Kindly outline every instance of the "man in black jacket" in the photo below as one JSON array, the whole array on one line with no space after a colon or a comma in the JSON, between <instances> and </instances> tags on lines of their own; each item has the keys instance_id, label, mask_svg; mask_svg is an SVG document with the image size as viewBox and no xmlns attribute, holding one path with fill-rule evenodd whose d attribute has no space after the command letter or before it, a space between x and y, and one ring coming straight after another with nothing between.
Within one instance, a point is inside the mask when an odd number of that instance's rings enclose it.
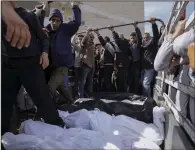
<instances>
[{"instance_id":1,"label":"man in black jacket","mask_svg":"<svg viewBox=\"0 0 195 150\"><path fill-rule=\"evenodd\" d=\"M142 41L142 37L140 29L137 27L137 23L135 21L134 25L135 29L136 32L132 32L130 36L130 49L132 53L132 64L129 65L128 80L129 88L129 92L131 93L140 94L140 75L141 71L140 56Z\"/></svg>"},{"instance_id":2,"label":"man in black jacket","mask_svg":"<svg viewBox=\"0 0 195 150\"><path fill-rule=\"evenodd\" d=\"M109 37L107 37L103 38L99 33L97 28L94 32L96 33L101 44L105 50L104 51L103 57L104 65L104 91L107 92L114 92L114 87L111 81L112 75L114 68L114 62L115 54L118 50L119 51L118 47L115 47L113 43L111 42Z\"/></svg>"},{"instance_id":3,"label":"man in black jacket","mask_svg":"<svg viewBox=\"0 0 195 150\"><path fill-rule=\"evenodd\" d=\"M120 38L118 34L116 31L115 32L113 26L109 26L108 29L112 31L112 34L115 41L121 52L116 54L117 71L117 78L118 92L127 92L128 70L130 63L131 65L132 58L132 54L130 48L129 41L127 39L126 40L122 34Z\"/></svg>"},{"instance_id":4,"label":"man in black jacket","mask_svg":"<svg viewBox=\"0 0 195 150\"><path fill-rule=\"evenodd\" d=\"M46 123L55 124L53 125L65 126L62 120L59 116L58 112L49 94L49 91L46 83L45 82L44 71L42 70L47 67L49 63L48 58L48 53L49 45L48 40L42 29L39 21L34 13L28 11L21 7L17 8L13 7L15 8L16 13L20 16L29 27L31 34L31 41L29 46L19 49L11 46L11 44L6 40L5 35L7 28L6 24L2 21L2 62L1 66L2 70L2 111L2 130L1 135L9 131L9 125L12 114L12 110L13 106L16 102L16 98L21 85L23 85L31 97L40 112L41 117L43 118ZM12 2L14 7L15 5L15 2Z\"/></svg>"},{"instance_id":5,"label":"man in black jacket","mask_svg":"<svg viewBox=\"0 0 195 150\"><path fill-rule=\"evenodd\" d=\"M152 86L152 82L154 78L155 71L154 70L154 60L156 56L158 49L159 32L158 29L157 24L154 22L156 21L155 18L151 18L152 27L153 33L153 39L152 36L151 38L149 33L145 33L143 36L143 40L141 54L141 70L142 68L141 75L141 83L143 87L143 95L150 97L152 96L151 94Z\"/></svg>"}]
</instances>

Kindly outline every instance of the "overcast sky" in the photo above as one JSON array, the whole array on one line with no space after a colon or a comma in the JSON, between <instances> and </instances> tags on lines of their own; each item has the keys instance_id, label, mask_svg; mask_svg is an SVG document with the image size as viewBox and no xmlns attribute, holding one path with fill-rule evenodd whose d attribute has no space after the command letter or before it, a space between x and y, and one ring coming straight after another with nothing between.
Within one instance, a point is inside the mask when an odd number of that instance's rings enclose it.
<instances>
[{"instance_id":1,"label":"overcast sky","mask_svg":"<svg viewBox=\"0 0 195 150\"><path fill-rule=\"evenodd\" d=\"M171 12L172 11L173 1L169 1L171 2L145 2L145 19L148 19L153 16L157 18L162 19L165 23L165 25L168 20ZM195 10L194 6L194 2L190 2L188 5L186 13L187 16L189 17L193 11L194 10ZM151 26L150 24L146 24L145 27L145 31L151 33Z\"/></svg>"}]
</instances>

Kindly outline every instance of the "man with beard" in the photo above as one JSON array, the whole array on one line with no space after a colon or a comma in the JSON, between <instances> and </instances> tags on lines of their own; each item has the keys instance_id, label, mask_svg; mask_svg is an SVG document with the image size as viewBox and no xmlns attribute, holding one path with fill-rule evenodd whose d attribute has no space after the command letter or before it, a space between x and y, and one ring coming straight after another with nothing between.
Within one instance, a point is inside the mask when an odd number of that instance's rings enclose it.
<instances>
[{"instance_id":1,"label":"man with beard","mask_svg":"<svg viewBox=\"0 0 195 150\"><path fill-rule=\"evenodd\" d=\"M158 49L159 32L158 29L156 22L155 24L156 19L155 18L151 18L152 27L153 33L153 38L151 37L149 33L144 33L143 38L143 40L141 52L141 82L143 90L143 95L150 97L152 96L151 94L152 86L152 82L154 78L154 72L155 74L154 65L154 60L156 56Z\"/></svg>"},{"instance_id":2,"label":"man with beard","mask_svg":"<svg viewBox=\"0 0 195 150\"><path fill-rule=\"evenodd\" d=\"M48 33L50 41L50 49L49 54L50 64L45 73L46 73L46 77L50 90L52 96L55 101L56 98L56 90L59 89L59 91L63 96L66 99L70 102L72 102L72 96L69 90L68 89L68 83L65 83L65 79L67 81L68 72L68 68L72 66L74 61L73 60L71 38L78 30L80 25L81 25L81 11L76 2L72 2L73 18L70 22L66 23L63 23L63 17L59 9L53 9L50 13L49 18L50 24L46 26L45 32L46 31L48 31Z\"/></svg>"}]
</instances>

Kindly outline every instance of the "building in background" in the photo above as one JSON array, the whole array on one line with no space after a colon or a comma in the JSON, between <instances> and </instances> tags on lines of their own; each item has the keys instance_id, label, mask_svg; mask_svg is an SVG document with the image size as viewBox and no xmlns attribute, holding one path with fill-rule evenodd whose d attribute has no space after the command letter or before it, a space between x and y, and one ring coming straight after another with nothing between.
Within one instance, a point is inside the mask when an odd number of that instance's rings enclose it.
<instances>
[{"instance_id":1,"label":"building in background","mask_svg":"<svg viewBox=\"0 0 195 150\"><path fill-rule=\"evenodd\" d=\"M98 28L107 26L112 25L116 25L133 22L136 21L143 21L145 17L144 16L144 2L91 2L81 2L82 18L82 25L79 30L79 32L86 31L86 29L90 27L93 28ZM72 13L70 5L68 2L56 2L51 4L51 8L49 9L57 8L61 10L61 11L64 15L64 21L66 22L70 20L72 15ZM116 28L117 33L122 33L127 38L129 38L130 33L134 31L134 27L132 26L125 26L127 27L122 27ZM19 3L24 7L30 10L32 10L36 4L41 4L36 1L20 1ZM108 30L101 30L100 33L104 36L108 36L112 38L111 32ZM144 24L139 24L140 29L143 34L144 30ZM45 20L45 25L49 23L47 16ZM96 41L97 43L97 38Z\"/></svg>"},{"instance_id":2,"label":"building in background","mask_svg":"<svg viewBox=\"0 0 195 150\"><path fill-rule=\"evenodd\" d=\"M82 12L82 25L79 30L78 32L86 31L88 27L89 28L98 28L107 26L112 25L116 25L133 22L136 21L143 21L144 19L144 2L111 2L113 3L107 2L84 2L80 5ZM66 23L70 18L71 20L72 13L71 9L68 3L66 2L61 3L63 2L58 3L56 2L51 5L51 8L57 8L63 11L64 11L64 19ZM117 33L123 33L126 38L128 38L130 34L130 33L134 31L134 27L132 26L128 26L124 27L116 28ZM112 38L111 32L108 30L101 30L100 33L104 36L108 36ZM144 24L140 24L139 26L142 32L144 32ZM48 19L46 18L45 24L49 23L48 22ZM96 41L97 43L97 38Z\"/></svg>"}]
</instances>

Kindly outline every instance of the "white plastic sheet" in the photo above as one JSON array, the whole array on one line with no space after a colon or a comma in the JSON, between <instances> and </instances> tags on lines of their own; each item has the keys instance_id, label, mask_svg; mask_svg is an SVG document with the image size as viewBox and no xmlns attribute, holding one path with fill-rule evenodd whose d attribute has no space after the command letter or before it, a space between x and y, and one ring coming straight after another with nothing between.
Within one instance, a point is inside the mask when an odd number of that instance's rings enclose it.
<instances>
[{"instance_id":1,"label":"white plastic sheet","mask_svg":"<svg viewBox=\"0 0 195 150\"><path fill-rule=\"evenodd\" d=\"M64 112L60 111L60 115L63 119L69 126L73 126L75 128L65 129L56 126L43 123L43 122L28 120L22 123L19 135L14 135L10 133L6 133L2 138L3 140L3 144L6 149L19 149L21 150L26 149L30 150L32 149L36 150L41 149L110 149L115 149L142 150L144 149L149 150L160 149L158 145L163 142L162 141L164 137L163 131L164 132L163 126L164 116L163 117L164 112L163 108L156 107L153 109L154 119L154 124L148 124L144 123L123 115L117 116L111 116L107 114L96 109L95 111L80 110L69 115L68 112Z\"/></svg>"},{"instance_id":2,"label":"white plastic sheet","mask_svg":"<svg viewBox=\"0 0 195 150\"><path fill-rule=\"evenodd\" d=\"M165 111L163 107L159 108L160 107L155 107L153 111L154 124L147 124L143 122L137 120L123 115L121 115L114 117L109 115L104 112L98 111L99 110L92 111L88 111L84 109L78 111L67 116L64 121L66 122L68 126L75 127L80 127L84 129L87 129L101 132L103 133L116 134L124 136L128 136L141 137L148 139L149 139L159 145L161 144L164 139L164 128L163 123L165 119L164 118L164 113Z\"/></svg>"},{"instance_id":3,"label":"white plastic sheet","mask_svg":"<svg viewBox=\"0 0 195 150\"><path fill-rule=\"evenodd\" d=\"M174 53L182 57L188 56L187 55L187 51L189 44L192 44L190 43L195 42L195 29L191 29L190 31L186 32L179 36L175 39L173 45L173 49Z\"/></svg>"},{"instance_id":4,"label":"white plastic sheet","mask_svg":"<svg viewBox=\"0 0 195 150\"><path fill-rule=\"evenodd\" d=\"M29 149L27 150L36 149L34 150L43 149L93 149L112 150L110 149L117 150L123 149L134 150L144 150L142 149L151 150L158 150L159 148L156 144L149 141L145 139L139 138L134 138L126 136L116 136L109 134L105 134L100 132L82 129L77 128L65 129L61 134L61 135L56 138L54 132L47 135L43 134L42 136L39 132L40 130L44 130L48 132L50 132L50 130L48 131L44 129L42 125L39 126L40 122L35 122L35 124L28 123L28 128L24 129L24 131L30 133L31 135L24 134L14 135L10 133L6 133L2 138L3 138L3 143L6 149L11 149L24 150ZM30 127L31 129L34 127L39 130L28 130ZM44 125L47 126L47 124ZM48 129L48 127L45 128Z\"/></svg>"}]
</instances>

